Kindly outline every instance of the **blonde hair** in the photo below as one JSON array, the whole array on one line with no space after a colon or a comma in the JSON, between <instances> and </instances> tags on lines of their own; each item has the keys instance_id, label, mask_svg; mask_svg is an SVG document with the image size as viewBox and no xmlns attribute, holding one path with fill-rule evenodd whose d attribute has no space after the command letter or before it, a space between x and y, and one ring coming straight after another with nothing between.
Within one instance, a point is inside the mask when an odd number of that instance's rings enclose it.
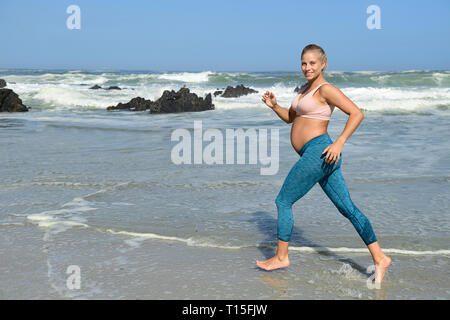
<instances>
[{"instance_id":1,"label":"blonde hair","mask_svg":"<svg viewBox=\"0 0 450 320\"><path fill-rule=\"evenodd\" d=\"M301 55L302 58L304 54L309 51L318 51L320 59L322 63L325 62L325 66L322 70L322 72L326 69L327 65L327 57L325 51L319 46L315 44L309 44L303 48Z\"/></svg>"}]
</instances>

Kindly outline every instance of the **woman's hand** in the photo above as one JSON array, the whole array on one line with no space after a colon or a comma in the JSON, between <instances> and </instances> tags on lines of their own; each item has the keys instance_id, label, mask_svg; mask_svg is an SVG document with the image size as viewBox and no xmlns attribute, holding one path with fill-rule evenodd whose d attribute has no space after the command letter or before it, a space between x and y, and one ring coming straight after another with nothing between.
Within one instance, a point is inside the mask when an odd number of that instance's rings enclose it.
<instances>
[{"instance_id":1,"label":"woman's hand","mask_svg":"<svg viewBox=\"0 0 450 320\"><path fill-rule=\"evenodd\" d=\"M337 141L334 142L334 143L325 148L322 154L327 153L325 157L324 161L329 164L336 163L339 161L342 148L343 148L343 144Z\"/></svg>"},{"instance_id":2,"label":"woman's hand","mask_svg":"<svg viewBox=\"0 0 450 320\"><path fill-rule=\"evenodd\" d=\"M277 102L277 101L274 94L272 92L266 91L267 92L263 95L262 100L268 107L273 108L276 106Z\"/></svg>"}]
</instances>

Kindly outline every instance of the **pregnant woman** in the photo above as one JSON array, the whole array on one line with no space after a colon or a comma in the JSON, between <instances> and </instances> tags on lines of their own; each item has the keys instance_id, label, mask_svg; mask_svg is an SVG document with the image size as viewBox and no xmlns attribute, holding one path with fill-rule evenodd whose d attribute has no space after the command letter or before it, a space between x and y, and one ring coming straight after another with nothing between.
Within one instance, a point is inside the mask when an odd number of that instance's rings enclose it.
<instances>
[{"instance_id":1,"label":"pregnant woman","mask_svg":"<svg viewBox=\"0 0 450 320\"><path fill-rule=\"evenodd\" d=\"M337 88L327 82L324 78L322 73L328 63L324 50L319 46L312 44L304 48L301 55L301 69L308 82L300 89L300 93L294 98L289 110L278 105L274 94L267 91L261 100L276 113L285 123L293 123L291 130L291 144L300 157L288 174L275 201L278 212L277 232L278 244L276 255L272 258L265 261L256 261L257 266L266 270L272 270L289 266L288 247L293 227L293 216L292 207L294 203L302 197L318 182L326 194L334 204L342 215L349 219L368 248L372 256L375 267L375 283L381 283L388 268L391 263L391 259L383 253L378 243L370 222L367 218L355 205L352 201L341 171L341 151L344 144L359 125L364 117L361 110ZM345 128L339 137L333 142L326 131L335 105L349 116Z\"/></svg>"}]
</instances>

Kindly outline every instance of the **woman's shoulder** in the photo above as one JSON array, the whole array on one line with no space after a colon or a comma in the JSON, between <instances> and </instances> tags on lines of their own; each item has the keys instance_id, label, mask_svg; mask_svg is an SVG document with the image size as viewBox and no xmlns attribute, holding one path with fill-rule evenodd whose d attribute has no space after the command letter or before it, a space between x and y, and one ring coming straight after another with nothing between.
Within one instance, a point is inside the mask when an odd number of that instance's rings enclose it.
<instances>
[{"instance_id":1,"label":"woman's shoulder","mask_svg":"<svg viewBox=\"0 0 450 320\"><path fill-rule=\"evenodd\" d=\"M335 86L327 81L323 83L322 83L318 89L320 93L325 92L323 93L330 92L340 92L340 89Z\"/></svg>"},{"instance_id":2,"label":"woman's shoulder","mask_svg":"<svg viewBox=\"0 0 450 320\"><path fill-rule=\"evenodd\" d=\"M334 100L339 99L344 95L342 91L338 88L330 83L326 82L326 84L320 86L319 90L318 88L319 93L322 97L328 101L336 101Z\"/></svg>"},{"instance_id":3,"label":"woman's shoulder","mask_svg":"<svg viewBox=\"0 0 450 320\"><path fill-rule=\"evenodd\" d=\"M323 87L327 87L328 84L328 87L332 87L336 88L334 85L329 82L325 80L322 84L321 87L321 88Z\"/></svg>"}]
</instances>

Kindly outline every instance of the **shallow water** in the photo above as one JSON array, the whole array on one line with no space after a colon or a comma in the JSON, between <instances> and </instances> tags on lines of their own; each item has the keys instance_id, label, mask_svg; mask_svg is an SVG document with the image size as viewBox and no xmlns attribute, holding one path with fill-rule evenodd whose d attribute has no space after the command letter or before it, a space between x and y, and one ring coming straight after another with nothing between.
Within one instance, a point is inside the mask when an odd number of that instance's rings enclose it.
<instances>
[{"instance_id":1,"label":"shallow water","mask_svg":"<svg viewBox=\"0 0 450 320\"><path fill-rule=\"evenodd\" d=\"M289 141L290 127L260 102L259 94L235 99L215 98L216 110L197 113L155 115L144 112L106 112L108 102L124 102L139 92L156 92L162 88L174 88L187 79L195 92L205 92L224 83L254 77L244 85L280 92L280 104L287 108L293 96L291 75L276 75L245 74L180 74L156 76L118 74L114 75L67 73L16 74L12 71L0 77L17 83L10 85L33 110L22 114L0 114L0 225L1 231L0 298L9 299L59 298L172 299L448 299L450 295L449 270L449 204L450 114L445 106L450 104L449 85L442 71L440 84L429 84L426 90L413 87L405 80L401 87L390 87L353 73L364 85L357 90L355 84L336 81L367 114L359 128L344 146L342 170L353 201L370 220L381 246L394 261L381 290L367 288L371 257L351 224L341 215L317 185L293 206L295 223L290 252L291 266L283 270L265 272L255 267L254 260L272 257L276 243L276 197L287 174L298 158ZM279 161L277 174L261 175L262 163L249 164L248 153L245 164L174 164L170 153L177 142L171 141L172 132L182 127L193 133L194 120L202 120L203 129L216 128L225 136L225 129L265 129L279 132ZM98 84L99 77L110 78L101 84L129 86L135 89L125 93L92 92L74 80L73 75ZM408 109L399 109L383 100L383 91L402 92L397 101L407 94L416 102ZM335 110L328 130L333 141L343 131L347 117L339 110ZM81 289L68 290L66 269L75 264L81 269ZM61 104L58 89L63 83L69 100ZM381 96L366 100L358 90L377 92ZM437 102L433 105L426 94L434 96Z\"/></svg>"}]
</instances>

